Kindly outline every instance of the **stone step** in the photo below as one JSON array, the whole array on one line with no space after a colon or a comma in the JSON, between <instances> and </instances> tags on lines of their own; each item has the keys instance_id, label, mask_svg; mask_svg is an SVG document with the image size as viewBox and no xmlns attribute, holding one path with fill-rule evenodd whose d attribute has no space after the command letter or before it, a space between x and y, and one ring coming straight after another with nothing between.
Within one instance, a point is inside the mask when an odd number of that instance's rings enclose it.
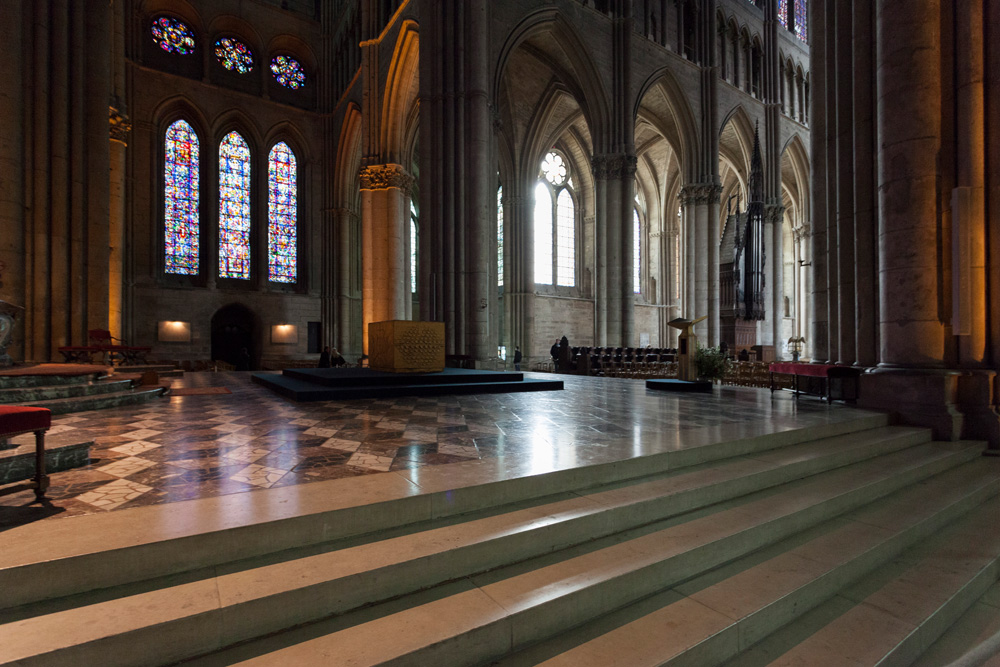
<instances>
[{"instance_id":1,"label":"stone step","mask_svg":"<svg viewBox=\"0 0 1000 667\"><path fill-rule=\"evenodd\" d=\"M686 582L666 592L617 611L548 642L544 642L499 662L497 667L520 667L528 665L594 667L619 662L637 667L667 665L717 665L731 660L733 666L769 664L769 652L750 647L838 594L853 581L892 560L913 558L900 553L925 539L946 540L935 536L944 529L952 537L996 514L1000 489L1000 465L975 460L849 513ZM796 664L876 664L872 661L835 660L827 663L809 658ZM958 520L965 528L953 527Z\"/></svg>"},{"instance_id":2,"label":"stone step","mask_svg":"<svg viewBox=\"0 0 1000 667\"><path fill-rule=\"evenodd\" d=\"M369 608L290 633L290 639L277 635L189 662L194 665L229 664L320 664L332 660L349 665L477 665L497 660L510 652L550 638L619 608L663 591L687 579L759 549L913 483L979 457L982 443L940 447L936 442L790 484L682 517L456 582L438 598L409 605L388 605L389 613ZM215 630L229 639L237 630L231 620Z\"/></svg>"},{"instance_id":3,"label":"stone step","mask_svg":"<svg viewBox=\"0 0 1000 667\"><path fill-rule=\"evenodd\" d=\"M950 665L964 658L969 662L957 663L964 666L979 665L986 667L1000 667L1000 580L991 586L987 591L914 662L912 667L938 667L942 665Z\"/></svg>"},{"instance_id":4,"label":"stone step","mask_svg":"<svg viewBox=\"0 0 1000 667\"><path fill-rule=\"evenodd\" d=\"M452 578L472 575L473 590L315 640L372 658L372 664L405 656L411 663L475 664L567 629L717 565L781 539L818 520L823 520L979 455L982 446L948 447L926 443L738 499L690 516L659 522L478 576L476 572L496 566L500 551L509 563L524 557L510 542L467 548L461 541L481 542L479 534L508 535L532 519L518 515L511 527L504 516L321 555L315 557L197 581L9 623L0 628L0 643L17 658L45 664L92 661L99 655L116 655L112 664L129 664L138 657L135 647L164 661L184 658L291 626L393 597ZM586 498L535 509L534 523L549 523L587 508L593 502ZM272 658L283 664L316 664L316 646L296 646ZM408 647L398 654L372 640L392 626L408 638ZM456 626L434 624L445 619L465 619L467 632L456 632ZM429 622L435 631L411 637L409 629Z\"/></svg>"},{"instance_id":5,"label":"stone step","mask_svg":"<svg viewBox=\"0 0 1000 667\"><path fill-rule=\"evenodd\" d=\"M185 372L184 370L168 364L146 364L144 365L123 365L115 368L116 373L127 373L132 374L136 373L141 374L148 371L154 371L161 377L183 377Z\"/></svg>"},{"instance_id":6,"label":"stone step","mask_svg":"<svg viewBox=\"0 0 1000 667\"><path fill-rule=\"evenodd\" d=\"M153 387L86 396L64 398L23 401L20 405L35 407L42 407L50 409L54 415L110 408L138 404L165 395L167 391L165 387Z\"/></svg>"},{"instance_id":7,"label":"stone step","mask_svg":"<svg viewBox=\"0 0 1000 667\"><path fill-rule=\"evenodd\" d=\"M997 582L1000 571L1000 533L996 529L1000 500L994 497L970 512L966 518L942 529L925 543L901 554L735 659L730 666L781 665L831 665L856 664L911 665ZM882 509L872 512L884 521L890 519ZM990 467L996 472L998 463ZM927 502L923 497L915 502Z\"/></svg>"},{"instance_id":8,"label":"stone step","mask_svg":"<svg viewBox=\"0 0 1000 667\"><path fill-rule=\"evenodd\" d=\"M61 384L55 385L39 385L27 387L0 389L0 404L33 404L40 401L46 401L55 399L74 398L127 391L132 388L133 382L128 379L118 379L114 380L108 378L93 382Z\"/></svg>"},{"instance_id":9,"label":"stone step","mask_svg":"<svg viewBox=\"0 0 1000 667\"><path fill-rule=\"evenodd\" d=\"M612 490L609 486L733 457L756 455L763 457L793 457L783 463L799 465L799 475L809 474L810 462L795 462L793 445L802 445L800 456L828 448L815 438L861 443L879 436L865 432L886 427L888 416L871 414L846 420L766 434L754 433L731 441L600 464L510 478L509 467L497 461L474 464L465 478L462 465L421 469L418 488L400 476L372 476L340 481L337 494L320 485L268 490L266 507L261 493L244 497L223 496L177 504L172 516L193 516L190 522L160 519L157 508L142 508L86 517L87 531L74 528L83 522L22 526L6 534L11 538L0 554L0 608L117 586L297 549L321 549L323 544L443 521L480 511L496 512L498 508L565 499L591 489ZM888 450L927 438L925 431L893 428L893 436L876 446ZM734 461L732 470L743 469L742 475L760 474L759 482L767 482L768 466L762 461ZM852 447L831 444L828 452L835 464ZM157 531L144 530L146 513L156 513ZM664 503L691 502L683 495ZM859 459L867 455L863 448L855 450ZM650 507L636 500L637 511Z\"/></svg>"},{"instance_id":10,"label":"stone step","mask_svg":"<svg viewBox=\"0 0 1000 667\"><path fill-rule=\"evenodd\" d=\"M107 376L112 369L108 368L104 370L78 374L58 375L47 374L31 375L24 374L16 375L0 375L0 390L33 387L41 387L59 385L66 385L85 384L96 381L100 378Z\"/></svg>"}]
</instances>

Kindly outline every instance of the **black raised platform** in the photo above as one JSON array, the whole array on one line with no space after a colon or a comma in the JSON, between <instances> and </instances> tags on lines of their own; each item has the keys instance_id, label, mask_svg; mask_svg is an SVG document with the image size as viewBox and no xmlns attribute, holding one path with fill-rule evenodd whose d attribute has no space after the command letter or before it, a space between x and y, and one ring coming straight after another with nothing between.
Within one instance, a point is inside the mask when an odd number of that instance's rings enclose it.
<instances>
[{"instance_id":1,"label":"black raised platform","mask_svg":"<svg viewBox=\"0 0 1000 667\"><path fill-rule=\"evenodd\" d=\"M686 381L675 379L646 380L646 388L651 389L678 392L691 392L712 393L713 383L708 381Z\"/></svg>"},{"instance_id":2,"label":"black raised platform","mask_svg":"<svg viewBox=\"0 0 1000 667\"><path fill-rule=\"evenodd\" d=\"M562 390L564 382L557 380L524 379L523 373L449 368L437 373L391 373L362 368L340 368L316 369L286 369L280 374L256 373L251 376L255 383L265 386L282 395L301 402L387 397L520 392Z\"/></svg>"}]
</instances>

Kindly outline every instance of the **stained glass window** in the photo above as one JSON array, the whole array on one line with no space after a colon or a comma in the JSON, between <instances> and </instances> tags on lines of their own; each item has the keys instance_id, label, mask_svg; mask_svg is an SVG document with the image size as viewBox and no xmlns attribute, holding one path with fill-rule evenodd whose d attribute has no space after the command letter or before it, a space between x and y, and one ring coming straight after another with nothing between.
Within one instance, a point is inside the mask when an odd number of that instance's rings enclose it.
<instances>
[{"instance_id":1,"label":"stained glass window","mask_svg":"<svg viewBox=\"0 0 1000 667\"><path fill-rule=\"evenodd\" d=\"M535 282L539 284L552 284L553 272L552 261L553 257L552 248L553 230L552 199L547 186L540 181L535 189L534 232L534 262Z\"/></svg>"},{"instance_id":2,"label":"stained glass window","mask_svg":"<svg viewBox=\"0 0 1000 667\"><path fill-rule=\"evenodd\" d=\"M250 178L251 174L249 149L244 139L236 132L229 132L222 141L219 153L219 278L250 279Z\"/></svg>"},{"instance_id":3,"label":"stained glass window","mask_svg":"<svg viewBox=\"0 0 1000 667\"><path fill-rule=\"evenodd\" d=\"M634 294L641 294L641 252L640 219L638 210L634 209L633 226L633 272Z\"/></svg>"},{"instance_id":4,"label":"stained glass window","mask_svg":"<svg viewBox=\"0 0 1000 667\"><path fill-rule=\"evenodd\" d=\"M240 73L249 73L253 68L254 62L252 52L246 44L232 37L225 37L216 41L215 48L215 56L223 67L228 70Z\"/></svg>"},{"instance_id":5,"label":"stained glass window","mask_svg":"<svg viewBox=\"0 0 1000 667\"><path fill-rule=\"evenodd\" d=\"M280 142L271 149L268 159L268 225L268 254L269 280L274 282L295 283L297 278L297 165L295 156L287 144Z\"/></svg>"},{"instance_id":6,"label":"stained glass window","mask_svg":"<svg viewBox=\"0 0 1000 667\"><path fill-rule=\"evenodd\" d=\"M798 38L807 43L807 0L794 0L794 11L795 33Z\"/></svg>"},{"instance_id":7,"label":"stained glass window","mask_svg":"<svg viewBox=\"0 0 1000 667\"><path fill-rule=\"evenodd\" d=\"M162 16L154 20L150 30L153 39L156 44L169 53L186 54L194 53L195 45L194 33L184 22L168 17Z\"/></svg>"},{"instance_id":8,"label":"stained glass window","mask_svg":"<svg viewBox=\"0 0 1000 667\"><path fill-rule=\"evenodd\" d=\"M185 120L178 120L169 127L165 136L165 162L164 175L165 197L165 272L169 274L198 275L199 268L199 139L191 126Z\"/></svg>"},{"instance_id":9,"label":"stained glass window","mask_svg":"<svg viewBox=\"0 0 1000 667\"><path fill-rule=\"evenodd\" d=\"M499 186L497 194L497 253L498 275L498 287L503 287L504 283L504 250L503 217L503 210L502 197L503 193L502 186Z\"/></svg>"},{"instance_id":10,"label":"stained glass window","mask_svg":"<svg viewBox=\"0 0 1000 667\"><path fill-rule=\"evenodd\" d=\"M288 56L280 55L273 58L271 62L271 70L276 80L281 85L291 89L297 89L304 85L305 81L305 71L301 64L296 60Z\"/></svg>"},{"instance_id":11,"label":"stained glass window","mask_svg":"<svg viewBox=\"0 0 1000 667\"><path fill-rule=\"evenodd\" d=\"M571 287L575 285L575 208L573 199L568 190L563 189L557 199L557 224L556 235L557 257L557 284Z\"/></svg>"},{"instance_id":12,"label":"stained glass window","mask_svg":"<svg viewBox=\"0 0 1000 667\"><path fill-rule=\"evenodd\" d=\"M778 0L778 19L781 26L787 29L789 28L788 15L788 0Z\"/></svg>"}]
</instances>

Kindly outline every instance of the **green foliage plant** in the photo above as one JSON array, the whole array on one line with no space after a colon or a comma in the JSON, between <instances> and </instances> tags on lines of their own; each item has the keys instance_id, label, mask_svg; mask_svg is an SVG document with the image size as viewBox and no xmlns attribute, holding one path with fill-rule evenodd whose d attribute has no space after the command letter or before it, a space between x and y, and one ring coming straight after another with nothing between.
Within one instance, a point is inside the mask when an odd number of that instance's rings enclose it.
<instances>
[{"instance_id":1,"label":"green foliage plant","mask_svg":"<svg viewBox=\"0 0 1000 667\"><path fill-rule=\"evenodd\" d=\"M695 357L695 363L699 379L716 381L721 380L726 374L731 366L731 362L719 347L703 347L699 345L696 350Z\"/></svg>"}]
</instances>

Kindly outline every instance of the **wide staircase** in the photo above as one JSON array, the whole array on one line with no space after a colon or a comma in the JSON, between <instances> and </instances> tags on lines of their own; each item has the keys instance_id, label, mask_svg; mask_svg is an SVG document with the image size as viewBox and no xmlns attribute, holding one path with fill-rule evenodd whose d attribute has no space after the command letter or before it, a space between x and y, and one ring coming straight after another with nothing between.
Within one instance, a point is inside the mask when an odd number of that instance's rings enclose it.
<instances>
[{"instance_id":1,"label":"wide staircase","mask_svg":"<svg viewBox=\"0 0 1000 667\"><path fill-rule=\"evenodd\" d=\"M114 375L108 375L108 369L95 366L87 367L90 372L72 371L72 365L60 365L71 370L62 374L51 372L36 374L0 375L0 404L10 404L48 408L55 415L136 404L164 395L166 387L158 385L142 385L142 373L151 370L156 371L158 375L178 372L173 367L165 366L120 367Z\"/></svg>"},{"instance_id":2,"label":"wide staircase","mask_svg":"<svg viewBox=\"0 0 1000 667\"><path fill-rule=\"evenodd\" d=\"M492 483L463 484L459 468L428 469L419 493L406 486L392 499L366 491L373 478L358 480L356 503L334 508L307 504L286 489L249 493L241 505L202 504L203 516L175 511L153 526L147 508L37 524L0 535L0 663L23 665L230 665L564 665L571 666L908 664L920 656L997 581L1000 564L1000 460L982 456L982 442L932 443L928 430L891 426L881 414L836 423Z\"/></svg>"}]
</instances>

